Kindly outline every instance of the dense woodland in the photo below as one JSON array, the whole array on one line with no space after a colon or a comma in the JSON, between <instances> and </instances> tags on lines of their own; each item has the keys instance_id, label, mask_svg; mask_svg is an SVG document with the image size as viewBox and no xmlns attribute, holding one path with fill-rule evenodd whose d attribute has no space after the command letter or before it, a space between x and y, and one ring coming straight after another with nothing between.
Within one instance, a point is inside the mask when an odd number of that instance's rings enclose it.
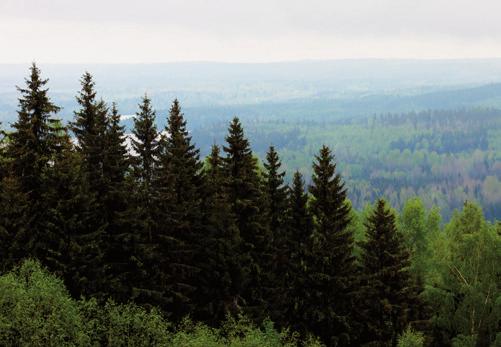
<instances>
[{"instance_id":1,"label":"dense woodland","mask_svg":"<svg viewBox=\"0 0 501 347\"><path fill-rule=\"evenodd\" d=\"M501 346L501 223L485 220L481 207L465 199L445 224L438 208L427 208L420 198L408 199L397 212L387 200L377 199L362 210L354 209L331 147L320 145L312 156L311 177L304 178L300 171L290 172L290 185L277 150L269 146L265 158L260 164L238 118L230 121L223 146L213 145L210 154L203 159L190 134L179 102L174 100L167 115L157 115L147 95L138 106L131 136L126 136L117 105L98 98L92 75L84 73L77 99L80 106L69 125L57 119L60 108L51 101L47 84L34 64L24 86L19 89L19 109L11 130L3 132L0 157L0 261L0 337L6 345L100 345L117 346L128 345L203 346L313 345L340 346ZM445 116L437 122L431 113L429 119L416 115L415 122L430 124L430 135L392 143L395 151L415 150L426 143L438 155L447 147L469 146L472 141L484 147L485 134L470 138L458 137L445 144L434 136L433 127L449 121ZM412 156L399 167L419 187L419 175L413 176ZM373 122L397 124L402 119L382 116ZM157 117L166 117L166 129L157 129ZM391 182L381 174L381 185L391 187ZM378 170L378 166L359 170Z\"/></svg>"},{"instance_id":2,"label":"dense woodland","mask_svg":"<svg viewBox=\"0 0 501 347\"><path fill-rule=\"evenodd\" d=\"M445 220L449 220L454 210L461 208L465 200L476 201L481 205L487 218L492 221L501 217L501 111L489 108L478 108L424 111L410 113L382 114L371 116L318 116L326 111L312 103L307 105L297 104L297 115L277 115L275 109L264 108L255 120L246 108L235 108L235 112L242 112L244 116L240 117L249 138L253 139L253 150L259 158L264 160L269 144L273 144L281 156L282 162L287 172L286 181L291 181L294 170L299 170L304 176L307 184L312 173L311 159L324 143L334 149L339 165L338 169L346 183L349 198L357 209L362 209L367 204L382 196L396 208L401 209L407 200L418 195L428 208L439 206ZM226 122L215 115L202 119L202 109L194 115L188 114L190 123L194 123L193 135L202 151L208 153L215 138L222 143L226 130ZM295 105L285 104L281 106L289 110ZM267 112L275 116L266 117Z\"/></svg>"}]
</instances>

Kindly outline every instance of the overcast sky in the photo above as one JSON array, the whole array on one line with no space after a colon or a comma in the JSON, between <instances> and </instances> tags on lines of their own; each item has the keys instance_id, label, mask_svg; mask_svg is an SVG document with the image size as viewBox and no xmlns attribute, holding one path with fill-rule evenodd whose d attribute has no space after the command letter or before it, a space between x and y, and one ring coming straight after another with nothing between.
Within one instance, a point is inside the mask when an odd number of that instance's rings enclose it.
<instances>
[{"instance_id":1,"label":"overcast sky","mask_svg":"<svg viewBox=\"0 0 501 347\"><path fill-rule=\"evenodd\" d=\"M32 61L51 63L212 61L239 62L261 62L312 59L369 58L454 58L501 57L501 0L294 0L0 0L0 63L24 63Z\"/></svg>"}]
</instances>

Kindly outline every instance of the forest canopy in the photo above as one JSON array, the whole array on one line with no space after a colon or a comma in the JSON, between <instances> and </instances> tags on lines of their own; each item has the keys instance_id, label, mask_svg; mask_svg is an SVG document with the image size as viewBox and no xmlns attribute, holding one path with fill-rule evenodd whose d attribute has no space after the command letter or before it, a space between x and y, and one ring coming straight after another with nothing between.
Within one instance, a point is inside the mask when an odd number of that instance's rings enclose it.
<instances>
[{"instance_id":1,"label":"forest canopy","mask_svg":"<svg viewBox=\"0 0 501 347\"><path fill-rule=\"evenodd\" d=\"M374 147L364 167L348 160L350 150L305 139L299 151L309 158L308 168L281 163L295 154L261 141L256 146L267 146L260 161L243 124L237 116L228 123L223 145L212 144L207 157L195 143L198 134L189 130L180 102L175 98L166 114L157 113L147 95L140 100L129 135L121 121L119 105L100 99L92 74L84 73L76 97L79 107L70 123L63 122L39 68L33 64L24 86L20 87L17 120L0 138L0 337L6 345L59 345L262 346L467 346L488 347L501 345L501 224L495 219L499 214L499 163L496 134L470 121L472 115L484 118L486 126L499 121L495 111L448 112L376 117L369 122L348 124L343 136L385 133L385 143ZM365 172L372 178L348 186L347 180ZM392 168L379 166L377 154L389 156ZM480 196L488 203L489 219L474 199ZM401 127L408 139L393 138L393 127ZM394 176L402 176L408 187L395 186ZM458 167L470 170L467 177L456 173ZM466 153L477 147L484 151L469 157ZM158 117L165 117L165 127L158 127ZM448 195L460 186L464 191ZM379 151L389 145L390 152ZM441 214L444 202L449 207Z\"/></svg>"}]
</instances>

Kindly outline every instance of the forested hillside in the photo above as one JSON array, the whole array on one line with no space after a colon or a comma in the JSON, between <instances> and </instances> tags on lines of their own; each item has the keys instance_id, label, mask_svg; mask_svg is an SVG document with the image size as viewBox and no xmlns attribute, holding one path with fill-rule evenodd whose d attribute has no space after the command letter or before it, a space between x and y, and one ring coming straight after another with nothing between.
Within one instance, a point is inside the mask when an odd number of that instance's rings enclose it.
<instances>
[{"instance_id":1,"label":"forested hillside","mask_svg":"<svg viewBox=\"0 0 501 347\"><path fill-rule=\"evenodd\" d=\"M501 110L480 108L474 109L424 111L416 113L376 115L362 119L322 120L309 120L306 113L304 121L270 120L262 119L255 121L243 119L250 138L255 139L253 148L260 158L265 158L268 144L272 144L279 150L290 181L293 170L299 169L306 178L311 174L310 160L321 144L326 144L335 150L339 163L339 169L347 183L350 198L357 209L383 195L394 206L400 209L410 197L420 196L429 208L435 205L440 207L445 218L449 219L454 209L461 207L465 200L476 201L481 204L488 219L493 220L501 216L501 117ZM216 140L224 139L224 127L222 121L209 126L197 128L192 132L203 150Z\"/></svg>"},{"instance_id":2,"label":"forested hillside","mask_svg":"<svg viewBox=\"0 0 501 347\"><path fill-rule=\"evenodd\" d=\"M199 148L209 143L199 139L202 129L190 131L179 100L173 100L168 112L157 112L147 94L140 101L129 133L121 122L120 105L100 99L92 74L83 74L72 122L63 121L40 70L33 64L24 86L20 87L16 121L1 135L0 153L0 338L6 346L102 345L107 346L299 346L465 346L488 347L501 345L501 225L496 219L500 212L499 111L479 110L379 116L370 119L332 123L305 120L303 131L277 121L269 123L268 130L257 134L253 124L243 124L237 116L227 123L223 142L216 130L205 129L205 138L213 138L207 157ZM489 220L476 200L483 201ZM323 131L333 140L324 143Z\"/></svg>"}]
</instances>

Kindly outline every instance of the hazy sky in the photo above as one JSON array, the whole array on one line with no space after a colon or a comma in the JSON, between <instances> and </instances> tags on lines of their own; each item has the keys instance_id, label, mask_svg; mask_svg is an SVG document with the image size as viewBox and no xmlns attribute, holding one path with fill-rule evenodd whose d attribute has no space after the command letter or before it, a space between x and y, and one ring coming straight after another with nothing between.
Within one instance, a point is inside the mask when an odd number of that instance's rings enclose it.
<instances>
[{"instance_id":1,"label":"hazy sky","mask_svg":"<svg viewBox=\"0 0 501 347\"><path fill-rule=\"evenodd\" d=\"M271 0L0 0L0 62L19 63L34 61L45 63L135 62L207 61L258 62L309 59L363 58L448 58L501 57L501 0L495 0Z\"/></svg>"}]
</instances>

